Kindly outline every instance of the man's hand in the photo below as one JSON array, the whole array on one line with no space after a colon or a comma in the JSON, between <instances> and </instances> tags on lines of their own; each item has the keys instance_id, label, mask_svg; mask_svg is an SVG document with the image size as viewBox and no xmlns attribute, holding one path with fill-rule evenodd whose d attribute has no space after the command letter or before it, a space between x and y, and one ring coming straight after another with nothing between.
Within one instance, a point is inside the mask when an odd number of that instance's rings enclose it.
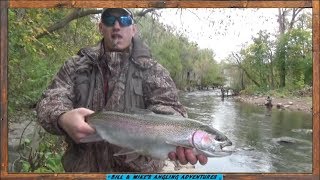
<instances>
[{"instance_id":1,"label":"man's hand","mask_svg":"<svg viewBox=\"0 0 320 180\"><path fill-rule=\"evenodd\" d=\"M62 114L58 120L58 123L76 143L79 143L81 139L89 135L94 133L96 131L90 125L85 122L85 116L86 116L93 113L94 111L84 108L77 108Z\"/></svg>"},{"instance_id":2,"label":"man's hand","mask_svg":"<svg viewBox=\"0 0 320 180\"><path fill-rule=\"evenodd\" d=\"M206 156L202 155L195 155L192 149L190 149L182 147L177 147L176 150L176 152L170 152L169 155L170 160L176 161L177 160L181 163L179 164L186 165L188 162L193 165L197 163L199 160L199 162L201 165L205 165L207 163L208 159Z\"/></svg>"}]
</instances>

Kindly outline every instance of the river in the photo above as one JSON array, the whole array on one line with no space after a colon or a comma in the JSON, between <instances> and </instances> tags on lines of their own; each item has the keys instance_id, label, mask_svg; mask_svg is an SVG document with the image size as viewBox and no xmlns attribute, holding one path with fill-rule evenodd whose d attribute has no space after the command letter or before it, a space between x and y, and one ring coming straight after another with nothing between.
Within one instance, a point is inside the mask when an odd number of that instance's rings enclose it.
<instances>
[{"instance_id":1,"label":"river","mask_svg":"<svg viewBox=\"0 0 320 180\"><path fill-rule=\"evenodd\" d=\"M198 91L187 93L180 93L180 99L181 103L186 106L189 117L206 123L211 125L225 134L233 143L231 149L235 151L232 155L224 157L214 158L209 158L208 163L204 166L196 163L196 172L253 172L257 173L262 172L312 173L312 117L311 113L297 112L292 112L274 109L270 112L264 107L234 101L232 97L221 99L219 91L207 90L209 91Z\"/></svg>"}]
</instances>

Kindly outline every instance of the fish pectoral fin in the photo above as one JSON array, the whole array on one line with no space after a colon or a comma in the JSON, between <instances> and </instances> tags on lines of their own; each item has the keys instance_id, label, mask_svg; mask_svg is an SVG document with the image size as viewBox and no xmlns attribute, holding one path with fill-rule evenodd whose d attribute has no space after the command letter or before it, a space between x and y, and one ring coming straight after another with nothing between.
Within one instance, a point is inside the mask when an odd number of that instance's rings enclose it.
<instances>
[{"instance_id":1,"label":"fish pectoral fin","mask_svg":"<svg viewBox=\"0 0 320 180\"><path fill-rule=\"evenodd\" d=\"M132 154L128 154L126 157L125 162L128 163L135 160L136 159L138 159L140 155L138 153L134 153Z\"/></svg>"},{"instance_id":2,"label":"fish pectoral fin","mask_svg":"<svg viewBox=\"0 0 320 180\"><path fill-rule=\"evenodd\" d=\"M114 156L127 155L138 153L139 155L140 151L134 150L123 148L118 152L114 154Z\"/></svg>"},{"instance_id":3,"label":"fish pectoral fin","mask_svg":"<svg viewBox=\"0 0 320 180\"><path fill-rule=\"evenodd\" d=\"M80 143L86 143L95 142L102 141L103 139L99 134L95 133L96 134L92 134L85 137L81 139L80 138Z\"/></svg>"},{"instance_id":4,"label":"fish pectoral fin","mask_svg":"<svg viewBox=\"0 0 320 180\"><path fill-rule=\"evenodd\" d=\"M138 158L139 157L141 152L136 150L133 150L124 148L122 149L118 152L113 155L116 156L126 155L126 157L125 162L127 163L132 161Z\"/></svg>"},{"instance_id":5,"label":"fish pectoral fin","mask_svg":"<svg viewBox=\"0 0 320 180\"><path fill-rule=\"evenodd\" d=\"M166 145L167 144L175 146L178 146L188 148L194 148L191 146L187 146L189 145L183 144L178 142L166 141Z\"/></svg>"}]
</instances>

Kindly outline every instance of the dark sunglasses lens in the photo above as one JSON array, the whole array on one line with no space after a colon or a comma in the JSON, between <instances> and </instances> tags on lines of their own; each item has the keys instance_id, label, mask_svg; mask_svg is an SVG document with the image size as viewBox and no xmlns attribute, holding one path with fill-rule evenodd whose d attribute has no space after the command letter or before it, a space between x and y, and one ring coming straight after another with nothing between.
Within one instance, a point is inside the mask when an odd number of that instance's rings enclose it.
<instances>
[{"instance_id":1,"label":"dark sunglasses lens","mask_svg":"<svg viewBox=\"0 0 320 180\"><path fill-rule=\"evenodd\" d=\"M114 25L116 18L117 17L111 16L105 16L103 19L103 23L107 26L109 27Z\"/></svg>"},{"instance_id":2,"label":"dark sunglasses lens","mask_svg":"<svg viewBox=\"0 0 320 180\"><path fill-rule=\"evenodd\" d=\"M125 27L128 26L132 25L133 21L131 17L129 16L122 16L118 19L120 19L120 24Z\"/></svg>"}]
</instances>

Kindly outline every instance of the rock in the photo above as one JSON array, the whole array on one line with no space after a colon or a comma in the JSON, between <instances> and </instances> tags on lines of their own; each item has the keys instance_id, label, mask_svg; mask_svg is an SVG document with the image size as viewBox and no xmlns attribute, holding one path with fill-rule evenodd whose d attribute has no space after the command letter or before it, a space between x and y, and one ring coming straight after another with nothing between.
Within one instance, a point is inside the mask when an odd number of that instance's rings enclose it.
<instances>
[{"instance_id":1,"label":"rock","mask_svg":"<svg viewBox=\"0 0 320 180\"><path fill-rule=\"evenodd\" d=\"M245 151L252 151L256 149L253 147L243 147L242 149Z\"/></svg>"},{"instance_id":2,"label":"rock","mask_svg":"<svg viewBox=\"0 0 320 180\"><path fill-rule=\"evenodd\" d=\"M281 103L277 103L276 107L279 108L277 109L283 108L283 104Z\"/></svg>"},{"instance_id":3,"label":"rock","mask_svg":"<svg viewBox=\"0 0 320 180\"><path fill-rule=\"evenodd\" d=\"M291 105L283 105L284 108L287 108Z\"/></svg>"},{"instance_id":4,"label":"rock","mask_svg":"<svg viewBox=\"0 0 320 180\"><path fill-rule=\"evenodd\" d=\"M273 138L271 140L272 142L279 145L283 145L298 144L296 145L300 144L302 145L305 144L310 144L311 146L312 142L310 142L307 140L296 138L285 136L281 136L283 137Z\"/></svg>"},{"instance_id":5,"label":"rock","mask_svg":"<svg viewBox=\"0 0 320 180\"><path fill-rule=\"evenodd\" d=\"M294 97L295 98L290 97L286 97L282 98L278 97L274 97L272 100L273 107L278 109L281 110L299 111L303 111L308 113L312 112L312 98L310 97L298 97L300 98ZM259 98L255 99L256 96L257 98L257 95L247 96L249 95L240 95L242 96L238 96L238 101L243 102L244 102L256 105L261 106L261 104L266 105L266 100L267 96L263 98ZM283 105L290 105L290 107L288 108L284 108ZM277 103L281 103L278 105L277 107ZM291 101L292 103L292 104L290 103Z\"/></svg>"},{"instance_id":6,"label":"rock","mask_svg":"<svg viewBox=\"0 0 320 180\"><path fill-rule=\"evenodd\" d=\"M313 130L314 129L293 129L290 131L297 133L311 134L312 134Z\"/></svg>"},{"instance_id":7,"label":"rock","mask_svg":"<svg viewBox=\"0 0 320 180\"><path fill-rule=\"evenodd\" d=\"M35 132L36 121L35 123L35 121L29 122L31 121L23 121L25 122L10 123L9 127L8 140L8 150L15 151L17 151L19 147L20 139L21 138L22 138L21 143L23 143L25 139L31 139Z\"/></svg>"},{"instance_id":8,"label":"rock","mask_svg":"<svg viewBox=\"0 0 320 180\"><path fill-rule=\"evenodd\" d=\"M30 114L25 114L17 115L13 117L9 120L8 127L8 170L11 172L20 172L22 167L20 160L21 156L28 157L30 152L31 148L25 148L25 145L28 144L28 147L32 147L32 150L36 150L38 147L39 137L39 133L46 131L38 123L34 118L35 116L33 115L34 111L30 111Z\"/></svg>"},{"instance_id":9,"label":"rock","mask_svg":"<svg viewBox=\"0 0 320 180\"><path fill-rule=\"evenodd\" d=\"M278 143L292 144L297 142L297 139L289 137L283 136L285 137L274 138L273 137L272 142L276 143L280 144Z\"/></svg>"}]
</instances>

